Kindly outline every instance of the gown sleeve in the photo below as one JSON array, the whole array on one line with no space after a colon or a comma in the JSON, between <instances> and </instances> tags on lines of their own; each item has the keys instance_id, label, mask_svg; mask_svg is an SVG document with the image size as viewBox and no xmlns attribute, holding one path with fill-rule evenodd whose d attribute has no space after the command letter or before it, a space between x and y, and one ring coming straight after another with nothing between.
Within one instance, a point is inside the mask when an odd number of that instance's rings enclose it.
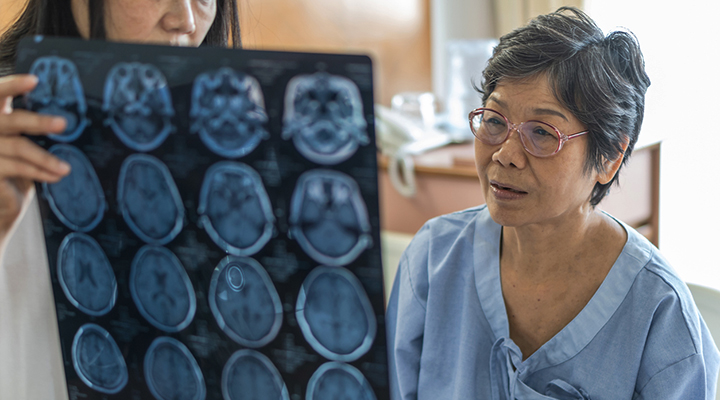
<instances>
[{"instance_id":1,"label":"gown sleeve","mask_svg":"<svg viewBox=\"0 0 720 400\"><path fill-rule=\"evenodd\" d=\"M706 373L706 366L701 354L694 354L664 369L652 377L640 392L633 398L637 400L681 400L686 399L709 400L715 400L715 393L717 381L717 374L714 378Z\"/></svg>"},{"instance_id":2,"label":"gown sleeve","mask_svg":"<svg viewBox=\"0 0 720 400\"><path fill-rule=\"evenodd\" d=\"M390 297L386 313L391 399L396 400L417 399L421 355L422 351L426 310L426 302L427 275L422 273L428 269L422 267L422 255L413 254L414 249L423 247L411 244L403 255L399 264ZM419 233L413 241L417 245Z\"/></svg>"}]
</instances>

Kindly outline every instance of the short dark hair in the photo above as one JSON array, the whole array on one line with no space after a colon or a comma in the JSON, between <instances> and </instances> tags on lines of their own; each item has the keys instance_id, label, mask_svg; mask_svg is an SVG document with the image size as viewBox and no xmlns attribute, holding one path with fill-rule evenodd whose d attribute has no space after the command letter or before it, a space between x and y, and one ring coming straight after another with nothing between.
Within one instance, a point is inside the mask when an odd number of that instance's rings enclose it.
<instances>
[{"instance_id":1,"label":"short dark hair","mask_svg":"<svg viewBox=\"0 0 720 400\"><path fill-rule=\"evenodd\" d=\"M68 37L80 37L71 9L71 0L29 0L24 10L19 17L0 38L0 77L12 72L16 58L17 46L22 38L31 35L63 36ZM205 45L240 48L241 46L239 19L237 9L237 0L216 0L217 10L215 18L202 44ZM88 4L90 20L90 38L97 39L104 39L106 35L104 21L104 0L89 0Z\"/></svg>"},{"instance_id":2,"label":"short dark hair","mask_svg":"<svg viewBox=\"0 0 720 400\"><path fill-rule=\"evenodd\" d=\"M629 142L621 166L625 164L637 140L643 119L645 94L650 82L644 68L644 59L635 36L631 32L615 31L606 36L590 17L576 8L562 7L555 12L535 18L527 25L501 37L483 74L482 89L475 87L482 95L483 105L500 81L530 78L545 73L555 96L589 131L585 170L603 171L605 160L615 160L622 152L622 143ZM608 184L595 183L590 201L594 207L602 200L617 179L617 173Z\"/></svg>"}]
</instances>

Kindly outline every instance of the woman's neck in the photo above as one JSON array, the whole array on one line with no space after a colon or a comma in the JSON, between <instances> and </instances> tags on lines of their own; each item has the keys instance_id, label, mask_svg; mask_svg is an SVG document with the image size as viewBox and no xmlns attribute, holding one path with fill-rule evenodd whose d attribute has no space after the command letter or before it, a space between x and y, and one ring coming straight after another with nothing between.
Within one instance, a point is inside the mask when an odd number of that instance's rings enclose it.
<instances>
[{"instance_id":1,"label":"woman's neck","mask_svg":"<svg viewBox=\"0 0 720 400\"><path fill-rule=\"evenodd\" d=\"M518 273L529 278L547 278L570 272L580 272L593 262L579 262L596 259L600 256L612 253L618 256L626 240L627 234L619 223L602 212L594 210L586 214L578 214L557 219L548 223L530 225L519 227L503 227L501 251L501 262L504 267L513 268Z\"/></svg>"}]
</instances>

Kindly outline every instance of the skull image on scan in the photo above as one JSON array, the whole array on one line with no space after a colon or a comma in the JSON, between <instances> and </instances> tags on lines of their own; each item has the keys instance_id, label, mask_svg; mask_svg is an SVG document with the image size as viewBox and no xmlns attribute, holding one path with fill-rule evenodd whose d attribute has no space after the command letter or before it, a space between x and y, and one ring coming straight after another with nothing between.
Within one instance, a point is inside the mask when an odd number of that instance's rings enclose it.
<instances>
[{"instance_id":1,"label":"skull image on scan","mask_svg":"<svg viewBox=\"0 0 720 400\"><path fill-rule=\"evenodd\" d=\"M204 379L198 363L184 344L172 337L158 337L151 344L145 356L144 363L144 373L146 382L153 396L159 400L205 400L206 390Z\"/></svg>"},{"instance_id":2,"label":"skull image on scan","mask_svg":"<svg viewBox=\"0 0 720 400\"><path fill-rule=\"evenodd\" d=\"M115 275L109 260L100 246L92 237L82 233L74 232L65 237L60 246L58 253L57 272L59 281L62 289L68 299L73 305L86 314L93 316L100 316L105 314L113 308L117 297L117 284Z\"/></svg>"},{"instance_id":3,"label":"skull image on scan","mask_svg":"<svg viewBox=\"0 0 720 400\"><path fill-rule=\"evenodd\" d=\"M128 380L128 372L126 364L121 352L115 341L105 329L93 323L88 323L80 327L74 338L71 351L74 369L82 381L89 387L97 391L108 394L114 394L123 389Z\"/></svg>"},{"instance_id":4,"label":"skull image on scan","mask_svg":"<svg viewBox=\"0 0 720 400\"><path fill-rule=\"evenodd\" d=\"M244 349L235 352L226 363L222 375L222 390L224 399L229 400L289 400L289 394L286 386L278 370L266 356L254 350Z\"/></svg>"},{"instance_id":5,"label":"skull image on scan","mask_svg":"<svg viewBox=\"0 0 720 400\"><path fill-rule=\"evenodd\" d=\"M196 297L192 284L183 266L177 257L169 250L163 247L147 245L139 250L132 262L129 283L131 295L138 309L145 319L157 328L167 332L179 332L185 328L191 323L196 311Z\"/></svg>"},{"instance_id":6,"label":"skull image on scan","mask_svg":"<svg viewBox=\"0 0 720 400\"><path fill-rule=\"evenodd\" d=\"M305 400L376 400L376 397L369 383L359 370L348 364L333 362L329 362L320 366L310 379L306 393Z\"/></svg>"},{"instance_id":7,"label":"skull image on scan","mask_svg":"<svg viewBox=\"0 0 720 400\"><path fill-rule=\"evenodd\" d=\"M307 277L303 283L297 301L295 314L306 341L319 353L330 360L348 362L355 361L369 350L375 338L377 330L377 324L370 301L357 278L347 269L340 267L316 267Z\"/></svg>"},{"instance_id":8,"label":"skull image on scan","mask_svg":"<svg viewBox=\"0 0 720 400\"><path fill-rule=\"evenodd\" d=\"M190 129L191 133L198 133L204 144L212 151L221 156L229 158L236 158L244 156L256 148L260 141L270 136L264 126L268 120L265 110L263 96L258 82L255 78L226 67L216 71L203 73L197 76L193 85L190 115L192 122Z\"/></svg>"},{"instance_id":9,"label":"skull image on scan","mask_svg":"<svg viewBox=\"0 0 720 400\"><path fill-rule=\"evenodd\" d=\"M181 197L170 172L166 165L156 158L145 154L133 154L124 161L121 167L118 182L118 205L124 219L133 232L141 239L147 243L161 245L169 243L181 232L185 213Z\"/></svg>"},{"instance_id":10,"label":"skull image on scan","mask_svg":"<svg viewBox=\"0 0 720 400\"><path fill-rule=\"evenodd\" d=\"M169 89L165 77L158 68L150 64L134 63L119 63L111 69L106 79L104 90L103 109L107 116L106 122L125 145L134 150L144 152L157 148L167 137L173 129L171 122L174 112Z\"/></svg>"},{"instance_id":11,"label":"skull image on scan","mask_svg":"<svg viewBox=\"0 0 720 400\"><path fill-rule=\"evenodd\" d=\"M252 255L259 251L272 237L275 218L272 212L270 201L259 174L246 164L234 162L225 161L214 164L207 170L201 187L198 211L200 222L212 240L227 253L239 256L247 256Z\"/></svg>"},{"instance_id":12,"label":"skull image on scan","mask_svg":"<svg viewBox=\"0 0 720 400\"><path fill-rule=\"evenodd\" d=\"M59 144L51 147L49 152L70 164L72 172L57 183L42 183L45 195L51 208L60 221L69 228L76 231L87 232L95 228L102 219L105 211L106 205L103 189L95 171L87 157L79 150L71 145Z\"/></svg>"},{"instance_id":13,"label":"skull image on scan","mask_svg":"<svg viewBox=\"0 0 720 400\"><path fill-rule=\"evenodd\" d=\"M310 161L325 165L334 165L346 160L352 156L360 145L366 145L370 142L367 132L367 123L364 118L362 101L357 85L348 78L320 72L310 75L300 75L291 79L287 86L283 122L283 139L293 139L296 149Z\"/></svg>"},{"instance_id":14,"label":"skull image on scan","mask_svg":"<svg viewBox=\"0 0 720 400\"><path fill-rule=\"evenodd\" d=\"M263 267L255 259L244 257L226 256L217 266L212 275L208 298L211 310L219 326L231 339L244 346L254 348L262 347L271 342L277 335L282 323L282 305L278 294L269 276Z\"/></svg>"},{"instance_id":15,"label":"skull image on scan","mask_svg":"<svg viewBox=\"0 0 720 400\"><path fill-rule=\"evenodd\" d=\"M355 260L362 251L371 246L370 225L366 207L356 183L350 176L337 171L318 169L303 173L298 180L292 196L290 214L290 234L300 245L307 254L320 264L335 266L346 265Z\"/></svg>"},{"instance_id":16,"label":"skull image on scan","mask_svg":"<svg viewBox=\"0 0 720 400\"><path fill-rule=\"evenodd\" d=\"M32 64L29 73L38 76L38 83L35 89L27 95L28 110L44 114L60 116L66 119L67 123L65 131L58 135L51 135L47 137L60 142L71 142L78 138L89 123L89 119L86 117L87 106L81 81L75 64L70 60L54 56L40 57Z\"/></svg>"}]
</instances>

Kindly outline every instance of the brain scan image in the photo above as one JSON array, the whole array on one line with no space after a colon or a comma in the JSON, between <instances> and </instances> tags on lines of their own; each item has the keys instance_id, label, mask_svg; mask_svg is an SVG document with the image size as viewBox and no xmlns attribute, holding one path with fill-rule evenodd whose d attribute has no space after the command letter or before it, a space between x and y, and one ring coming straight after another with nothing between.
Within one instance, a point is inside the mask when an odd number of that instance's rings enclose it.
<instances>
[{"instance_id":1,"label":"brain scan image","mask_svg":"<svg viewBox=\"0 0 720 400\"><path fill-rule=\"evenodd\" d=\"M175 238L182 230L185 212L180 194L167 167L159 160L153 156L142 154L133 154L123 162L118 181L118 205L124 219L133 232L141 239L147 243L161 245L167 244Z\"/></svg>"},{"instance_id":2,"label":"brain scan image","mask_svg":"<svg viewBox=\"0 0 720 400\"><path fill-rule=\"evenodd\" d=\"M158 68L150 64L133 63L119 63L110 70L106 79L103 97L103 111L107 114L106 122L122 142L131 149L143 152L155 149L164 141L173 129L171 122L174 112L169 89L165 77Z\"/></svg>"},{"instance_id":3,"label":"brain scan image","mask_svg":"<svg viewBox=\"0 0 720 400\"><path fill-rule=\"evenodd\" d=\"M370 301L357 278L349 270L339 267L316 267L308 276L302 285L296 306L296 317L306 340L317 352L330 360L348 362L356 360L370 349L377 331L377 324Z\"/></svg>"},{"instance_id":4,"label":"brain scan image","mask_svg":"<svg viewBox=\"0 0 720 400\"><path fill-rule=\"evenodd\" d=\"M159 400L204 400L206 393L204 378L197 362L185 345L172 337L159 337L152 342L145 356L144 367L145 380L153 396Z\"/></svg>"},{"instance_id":5,"label":"brain scan image","mask_svg":"<svg viewBox=\"0 0 720 400\"><path fill-rule=\"evenodd\" d=\"M204 144L213 152L223 157L232 158L242 157L255 149L262 139L270 138L264 126L269 121L265 111L263 96L258 82L255 78L226 67L216 71L203 73L197 76L193 85L190 115L192 122L190 129L192 133L198 133Z\"/></svg>"},{"instance_id":6,"label":"brain scan image","mask_svg":"<svg viewBox=\"0 0 720 400\"><path fill-rule=\"evenodd\" d=\"M244 346L254 348L262 347L272 341L277 335L282 323L282 305L278 294L269 276L263 267L255 259L243 257L227 256L216 267L212 276L208 297L211 310L219 326L231 339Z\"/></svg>"},{"instance_id":7,"label":"brain scan image","mask_svg":"<svg viewBox=\"0 0 720 400\"><path fill-rule=\"evenodd\" d=\"M265 355L254 350L244 349L236 351L230 358L223 369L222 378L222 391L224 400L289 400L288 390L277 369Z\"/></svg>"},{"instance_id":8,"label":"brain scan image","mask_svg":"<svg viewBox=\"0 0 720 400\"><path fill-rule=\"evenodd\" d=\"M309 381L305 399L308 400L376 400L376 397L369 383L359 370L350 365L336 362L329 362L324 364L314 373Z\"/></svg>"},{"instance_id":9,"label":"brain scan image","mask_svg":"<svg viewBox=\"0 0 720 400\"><path fill-rule=\"evenodd\" d=\"M81 311L92 316L100 316L105 314L113 308L117 297L117 284L115 275L109 260L100 246L92 237L82 233L74 232L65 237L61 244L58 252L57 273L61 288L70 302Z\"/></svg>"},{"instance_id":10,"label":"brain scan image","mask_svg":"<svg viewBox=\"0 0 720 400\"><path fill-rule=\"evenodd\" d=\"M139 250L132 262L129 283L132 297L140 312L147 321L157 328L167 332L178 332L185 328L191 323L196 311L196 298L192 284L183 266L177 257L169 250L163 247L147 245Z\"/></svg>"},{"instance_id":11,"label":"brain scan image","mask_svg":"<svg viewBox=\"0 0 720 400\"><path fill-rule=\"evenodd\" d=\"M202 184L198 209L201 224L215 243L229 254L240 256L247 256L252 255L259 251L272 237L274 219L270 201L258 173L245 164L234 162L225 161L212 165L206 173Z\"/></svg>"},{"instance_id":12,"label":"brain scan image","mask_svg":"<svg viewBox=\"0 0 720 400\"><path fill-rule=\"evenodd\" d=\"M35 112L64 117L67 122L65 131L58 135L47 135L51 139L61 142L71 142L78 138L89 123L87 116L86 118L87 106L83 89L76 66L73 62L67 59L54 56L40 57L32 64L29 73L38 76L38 83L36 87L27 97L28 109Z\"/></svg>"},{"instance_id":13,"label":"brain scan image","mask_svg":"<svg viewBox=\"0 0 720 400\"><path fill-rule=\"evenodd\" d=\"M124 388L128 380L128 372L126 364L121 352L115 341L105 329L95 324L89 323L80 327L74 338L71 351L74 368L81 380L89 387L102 393L113 394L117 393Z\"/></svg>"},{"instance_id":14,"label":"brain scan image","mask_svg":"<svg viewBox=\"0 0 720 400\"><path fill-rule=\"evenodd\" d=\"M71 165L71 173L56 183L43 183L44 192L51 208L60 221L69 228L76 231L87 232L95 228L102 219L105 211L106 205L103 189L96 173L87 157L79 150L71 145L59 144L51 147L48 151Z\"/></svg>"},{"instance_id":15,"label":"brain scan image","mask_svg":"<svg viewBox=\"0 0 720 400\"><path fill-rule=\"evenodd\" d=\"M360 145L366 145L370 142L367 132L367 123L364 118L361 98L358 86L347 78L321 72L316 74L295 76L287 85L283 122L283 139L292 139L295 146L300 153L309 160L322 165L334 165L346 160L352 156Z\"/></svg>"},{"instance_id":16,"label":"brain scan image","mask_svg":"<svg viewBox=\"0 0 720 400\"><path fill-rule=\"evenodd\" d=\"M337 171L319 169L306 172L299 178L292 196L289 221L291 236L296 239L305 252L316 261L321 264L336 266L350 264L362 251L371 246L370 225L366 207L355 181L349 176Z\"/></svg>"}]
</instances>

